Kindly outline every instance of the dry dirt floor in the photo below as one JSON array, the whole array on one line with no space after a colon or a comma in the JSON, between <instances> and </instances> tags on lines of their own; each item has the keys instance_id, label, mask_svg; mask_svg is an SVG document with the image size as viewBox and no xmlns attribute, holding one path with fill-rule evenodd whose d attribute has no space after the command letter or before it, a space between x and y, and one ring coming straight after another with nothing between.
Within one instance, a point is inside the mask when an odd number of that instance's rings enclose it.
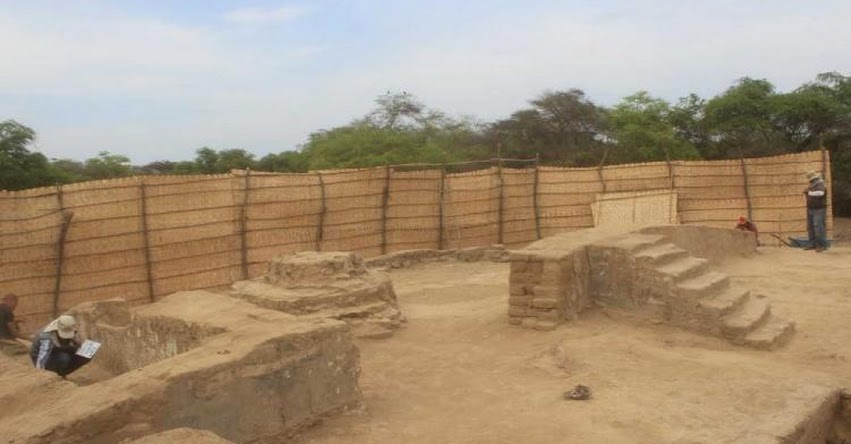
<instances>
[{"instance_id":1,"label":"dry dirt floor","mask_svg":"<svg viewBox=\"0 0 851 444\"><path fill-rule=\"evenodd\" d=\"M295 437L297 443L327 444L348 443L703 443L748 442L748 434L761 429L771 431L802 418L825 388L851 387L851 245L846 240L824 254L788 248L763 247L755 257L731 261L720 267L739 283L767 296L776 314L797 321L797 333L786 347L770 352L737 347L720 340L667 326L644 322L604 309L592 309L577 320L549 332L520 329L507 324L508 265L495 263L440 263L393 271L391 275L408 325L388 340L360 340L364 410L329 419ZM590 386L594 398L587 401L566 401L561 394L577 384ZM838 220L836 239L847 239L851 222Z\"/></svg>"}]
</instances>

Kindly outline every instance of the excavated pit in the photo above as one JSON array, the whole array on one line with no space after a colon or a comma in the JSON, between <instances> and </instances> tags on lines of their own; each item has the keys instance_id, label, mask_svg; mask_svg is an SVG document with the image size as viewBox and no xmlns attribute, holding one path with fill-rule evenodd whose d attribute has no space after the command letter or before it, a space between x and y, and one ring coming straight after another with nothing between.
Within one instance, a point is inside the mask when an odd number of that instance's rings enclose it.
<instances>
[{"instance_id":1,"label":"excavated pit","mask_svg":"<svg viewBox=\"0 0 851 444\"><path fill-rule=\"evenodd\" d=\"M754 444L851 444L851 395L845 391L837 390L826 390L819 395L808 398L800 398L790 397L789 402L785 410L774 413L770 420L758 425L735 442Z\"/></svg>"},{"instance_id":2,"label":"excavated pit","mask_svg":"<svg viewBox=\"0 0 851 444\"><path fill-rule=\"evenodd\" d=\"M127 302L121 299L81 304L68 312L77 319L81 336L85 338L94 338L102 344L95 358L90 364L71 376L70 380L81 385L89 385L187 352L201 345L205 339L226 332L225 328L189 321L175 317L146 314L144 307L132 312Z\"/></svg>"},{"instance_id":3,"label":"excavated pit","mask_svg":"<svg viewBox=\"0 0 851 444\"><path fill-rule=\"evenodd\" d=\"M80 386L47 372L34 372L22 362L1 362L0 384L8 388L0 401L15 408L0 409L0 430L5 430L5 443L114 443L181 427L210 431L227 440L238 442L274 442L325 417L360 405L359 350L352 344L346 323L324 318L304 319L256 306L228 296L202 291L177 292L156 303L132 309L119 299L81 305L69 311L79 319L81 337L103 342L90 367L103 369L107 377Z\"/></svg>"}]
</instances>

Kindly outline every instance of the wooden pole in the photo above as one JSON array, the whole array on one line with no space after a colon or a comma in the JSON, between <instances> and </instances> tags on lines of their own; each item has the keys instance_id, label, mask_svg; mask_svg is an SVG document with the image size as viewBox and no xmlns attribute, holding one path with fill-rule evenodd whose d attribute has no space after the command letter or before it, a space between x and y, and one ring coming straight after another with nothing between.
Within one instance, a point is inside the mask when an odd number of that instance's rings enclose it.
<instances>
[{"instance_id":1,"label":"wooden pole","mask_svg":"<svg viewBox=\"0 0 851 444\"><path fill-rule=\"evenodd\" d=\"M438 250L444 250L444 238L445 216L444 204L445 200L445 186L446 166L444 163L441 167L441 174L440 178L438 200L439 214Z\"/></svg>"},{"instance_id":2,"label":"wooden pole","mask_svg":"<svg viewBox=\"0 0 851 444\"><path fill-rule=\"evenodd\" d=\"M497 171L498 193L498 244L503 244L504 240L504 218L503 214L504 206L504 184L502 174L502 159L497 159Z\"/></svg>"},{"instance_id":3,"label":"wooden pole","mask_svg":"<svg viewBox=\"0 0 851 444\"><path fill-rule=\"evenodd\" d=\"M327 209L326 202L326 194L323 177L321 172L316 172L320 188L320 197L321 201L320 206L319 220L317 225L316 242L316 251L322 251L322 243L324 232L324 222Z\"/></svg>"},{"instance_id":4,"label":"wooden pole","mask_svg":"<svg viewBox=\"0 0 851 444\"><path fill-rule=\"evenodd\" d=\"M140 184L140 211L143 240L143 247L149 299L152 304L155 300L151 254L148 225L148 218L146 192L146 186L143 180Z\"/></svg>"},{"instance_id":5,"label":"wooden pole","mask_svg":"<svg viewBox=\"0 0 851 444\"><path fill-rule=\"evenodd\" d=\"M534 162L534 175L533 198L534 213L536 234L536 238L541 240L540 212L540 208L538 199L539 195L539 153L537 153Z\"/></svg>"},{"instance_id":6,"label":"wooden pole","mask_svg":"<svg viewBox=\"0 0 851 444\"><path fill-rule=\"evenodd\" d=\"M381 255L386 254L387 250L387 217L388 209L391 174L392 170L389 164L385 169L385 178L383 190L382 203L381 233Z\"/></svg>"},{"instance_id":7,"label":"wooden pole","mask_svg":"<svg viewBox=\"0 0 851 444\"><path fill-rule=\"evenodd\" d=\"M753 222L753 211L751 199L749 191L749 180L746 165L745 159L743 154L740 149L740 162L743 178L744 192L747 204L748 220Z\"/></svg>"},{"instance_id":8,"label":"wooden pole","mask_svg":"<svg viewBox=\"0 0 851 444\"><path fill-rule=\"evenodd\" d=\"M73 212L65 211L64 206L64 202L62 186L57 186L57 201L62 219L56 245L56 262L52 313L54 318L59 315L60 307L61 286L63 271L65 242L67 237L67 233L73 216Z\"/></svg>"},{"instance_id":9,"label":"wooden pole","mask_svg":"<svg viewBox=\"0 0 851 444\"><path fill-rule=\"evenodd\" d=\"M607 186L604 177L603 172L603 168L605 164L609 150L607 147L604 151L603 156L597 168L598 176L600 182L602 187L602 193L607 193Z\"/></svg>"},{"instance_id":10,"label":"wooden pole","mask_svg":"<svg viewBox=\"0 0 851 444\"><path fill-rule=\"evenodd\" d=\"M249 277L248 266L247 223L247 209L249 201L250 185L250 176L251 170L247 167L243 185L243 197L240 212L240 239L241 267L242 279L246 281Z\"/></svg>"},{"instance_id":11,"label":"wooden pole","mask_svg":"<svg viewBox=\"0 0 851 444\"><path fill-rule=\"evenodd\" d=\"M669 155L669 151L665 148L665 158L668 171L669 181L669 187L670 191L669 196L669 223L678 223L678 216L679 212L677 208L676 209L673 202L674 198L674 194L676 190L674 167ZM677 199L677 207L679 204L679 199Z\"/></svg>"}]
</instances>

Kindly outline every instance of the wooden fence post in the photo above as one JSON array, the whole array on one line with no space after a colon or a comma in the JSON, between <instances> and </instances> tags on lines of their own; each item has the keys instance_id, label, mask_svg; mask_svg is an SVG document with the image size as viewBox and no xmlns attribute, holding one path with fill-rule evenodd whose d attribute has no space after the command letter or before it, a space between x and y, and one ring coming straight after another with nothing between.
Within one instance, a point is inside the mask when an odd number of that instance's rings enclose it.
<instances>
[{"instance_id":1,"label":"wooden fence post","mask_svg":"<svg viewBox=\"0 0 851 444\"><path fill-rule=\"evenodd\" d=\"M678 198L676 208L673 204L674 196L676 189L674 166L670 158L667 148L665 151L665 159L668 171L669 181L669 187L670 191L669 196L669 223L673 223L675 224L679 222L678 214L679 215L678 207L680 203Z\"/></svg>"},{"instance_id":2,"label":"wooden fence post","mask_svg":"<svg viewBox=\"0 0 851 444\"><path fill-rule=\"evenodd\" d=\"M241 267L242 279L245 280L249 279L248 266L247 230L247 207L249 202L250 184L250 168L246 168L243 186L243 197L240 210L240 239Z\"/></svg>"},{"instance_id":3,"label":"wooden fence post","mask_svg":"<svg viewBox=\"0 0 851 444\"><path fill-rule=\"evenodd\" d=\"M504 240L504 217L503 213L504 207L504 183L502 173L502 158L497 158L497 171L498 193L498 244L503 244Z\"/></svg>"},{"instance_id":4,"label":"wooden fence post","mask_svg":"<svg viewBox=\"0 0 851 444\"><path fill-rule=\"evenodd\" d=\"M322 243L324 232L324 221L327 209L326 202L326 195L324 181L321 172L316 172L320 188L320 195L321 203L316 235L316 251L322 251Z\"/></svg>"},{"instance_id":5,"label":"wooden fence post","mask_svg":"<svg viewBox=\"0 0 851 444\"><path fill-rule=\"evenodd\" d=\"M73 212L65 211L64 206L64 202L62 186L60 184L57 188L57 202L62 220L56 246L56 261L52 313L54 318L59 316L62 275L63 271L65 242L70 224L73 217Z\"/></svg>"},{"instance_id":6,"label":"wooden fence post","mask_svg":"<svg viewBox=\"0 0 851 444\"><path fill-rule=\"evenodd\" d=\"M749 221L753 221L753 211L751 199L749 191L749 182L746 165L745 159L743 155L740 150L740 162L743 178L744 192L747 204L748 218Z\"/></svg>"},{"instance_id":7,"label":"wooden fence post","mask_svg":"<svg viewBox=\"0 0 851 444\"><path fill-rule=\"evenodd\" d=\"M534 162L534 173L533 196L533 203L535 223L536 235L536 239L541 239L540 212L540 208L538 200L539 194L539 153L537 153Z\"/></svg>"},{"instance_id":8,"label":"wooden fence post","mask_svg":"<svg viewBox=\"0 0 851 444\"><path fill-rule=\"evenodd\" d=\"M392 168L388 165L385 169L385 178L383 190L382 203L381 233L381 253L382 255L386 254L387 238L387 217L390 185Z\"/></svg>"},{"instance_id":9,"label":"wooden fence post","mask_svg":"<svg viewBox=\"0 0 851 444\"><path fill-rule=\"evenodd\" d=\"M441 171L439 187L438 202L439 209L438 246L438 250L443 250L444 246L445 213L444 207L445 197L445 186L446 164L441 164Z\"/></svg>"},{"instance_id":10,"label":"wooden fence post","mask_svg":"<svg viewBox=\"0 0 851 444\"><path fill-rule=\"evenodd\" d=\"M603 172L603 168L605 164L609 150L609 148L606 148L597 169L598 177L602 187L602 193L607 193L607 186L604 177Z\"/></svg>"},{"instance_id":11,"label":"wooden fence post","mask_svg":"<svg viewBox=\"0 0 851 444\"><path fill-rule=\"evenodd\" d=\"M140 211L143 239L143 244L147 283L149 296L149 300L153 303L155 299L152 268L151 254L149 237L148 222L148 217L146 197L146 186L143 180L140 183Z\"/></svg>"}]
</instances>

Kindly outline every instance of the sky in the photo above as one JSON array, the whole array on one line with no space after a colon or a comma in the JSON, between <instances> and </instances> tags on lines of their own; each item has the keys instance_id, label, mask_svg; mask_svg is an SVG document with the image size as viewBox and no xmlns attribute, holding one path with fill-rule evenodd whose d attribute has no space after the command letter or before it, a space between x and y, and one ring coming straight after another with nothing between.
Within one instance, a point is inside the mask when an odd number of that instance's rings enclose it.
<instances>
[{"instance_id":1,"label":"sky","mask_svg":"<svg viewBox=\"0 0 851 444\"><path fill-rule=\"evenodd\" d=\"M51 158L87 159L104 150L128 156L136 165L158 160L191 160L198 148L244 149L258 156L299 148L313 131L344 125L372 110L375 98L388 91L412 93L426 105L457 117L470 115L484 122L507 117L544 92L580 88L597 104L610 105L640 90L671 101L694 92L704 97L719 94L743 76L766 79L785 92L829 70L851 75L851 0L644 0L561 0L367 0L259 1L191 0L0 0L0 120L13 119L36 130L38 137L32 148Z\"/></svg>"}]
</instances>

